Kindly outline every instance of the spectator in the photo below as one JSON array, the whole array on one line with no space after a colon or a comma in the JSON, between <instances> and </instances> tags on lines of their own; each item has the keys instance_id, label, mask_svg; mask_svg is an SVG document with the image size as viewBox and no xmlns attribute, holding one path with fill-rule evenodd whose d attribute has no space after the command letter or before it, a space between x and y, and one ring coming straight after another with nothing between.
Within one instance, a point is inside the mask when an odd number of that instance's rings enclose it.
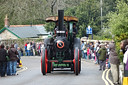
<instances>
[{"instance_id":1,"label":"spectator","mask_svg":"<svg viewBox=\"0 0 128 85\"><path fill-rule=\"evenodd\" d=\"M39 57L41 53L41 43L37 43L37 51Z\"/></svg>"},{"instance_id":2,"label":"spectator","mask_svg":"<svg viewBox=\"0 0 128 85\"><path fill-rule=\"evenodd\" d=\"M128 72L128 45L126 45L125 50L126 48L126 53L125 51L123 61L125 65L125 70L127 70Z\"/></svg>"},{"instance_id":3,"label":"spectator","mask_svg":"<svg viewBox=\"0 0 128 85\"><path fill-rule=\"evenodd\" d=\"M110 51L109 60L110 60L111 70L112 75L113 79L113 83L115 84L119 84L119 64L120 64L117 53L115 49L115 44L113 40L109 45L109 47L108 47Z\"/></svg>"},{"instance_id":4,"label":"spectator","mask_svg":"<svg viewBox=\"0 0 128 85\"><path fill-rule=\"evenodd\" d=\"M33 56L33 46L31 41L30 44L30 56Z\"/></svg>"},{"instance_id":5,"label":"spectator","mask_svg":"<svg viewBox=\"0 0 128 85\"><path fill-rule=\"evenodd\" d=\"M44 42L42 42L41 47L41 52L44 47Z\"/></svg>"},{"instance_id":6,"label":"spectator","mask_svg":"<svg viewBox=\"0 0 128 85\"><path fill-rule=\"evenodd\" d=\"M11 65L9 55L6 57L8 57L7 61L8 59L7 64L7 76L8 76L12 75L10 73L10 67ZM6 51L8 55L9 47L10 46L6 46Z\"/></svg>"},{"instance_id":7,"label":"spectator","mask_svg":"<svg viewBox=\"0 0 128 85\"><path fill-rule=\"evenodd\" d=\"M18 60L17 61L20 66L21 53L21 50L19 46L17 49L18 55ZM18 65L18 67L19 67L19 66Z\"/></svg>"},{"instance_id":8,"label":"spectator","mask_svg":"<svg viewBox=\"0 0 128 85\"><path fill-rule=\"evenodd\" d=\"M101 45L101 47L98 53L99 53L99 56L100 68L99 70L105 70L106 62L106 55L107 51L104 45Z\"/></svg>"},{"instance_id":9,"label":"spectator","mask_svg":"<svg viewBox=\"0 0 128 85\"><path fill-rule=\"evenodd\" d=\"M99 45L97 45L96 52L96 60L97 58L96 63L100 64L99 63L99 53L98 53L100 48L102 47Z\"/></svg>"},{"instance_id":10,"label":"spectator","mask_svg":"<svg viewBox=\"0 0 128 85\"><path fill-rule=\"evenodd\" d=\"M39 46L39 42L37 42L36 45L37 49L36 47L37 53L38 56L39 54L38 50Z\"/></svg>"},{"instance_id":11,"label":"spectator","mask_svg":"<svg viewBox=\"0 0 128 85\"><path fill-rule=\"evenodd\" d=\"M124 64L124 77L128 77L128 69L127 71L126 67L128 63L127 60L128 62L128 56L125 55L128 54L127 47L128 43L128 39L126 40L121 41L120 47L123 52L124 56L123 60Z\"/></svg>"},{"instance_id":12,"label":"spectator","mask_svg":"<svg viewBox=\"0 0 128 85\"><path fill-rule=\"evenodd\" d=\"M90 46L90 57L93 61L93 56L92 56L94 52L94 47L92 43L92 41L89 46Z\"/></svg>"},{"instance_id":13,"label":"spectator","mask_svg":"<svg viewBox=\"0 0 128 85\"><path fill-rule=\"evenodd\" d=\"M18 46L19 45L15 42L14 46L16 49L17 51Z\"/></svg>"},{"instance_id":14,"label":"spectator","mask_svg":"<svg viewBox=\"0 0 128 85\"><path fill-rule=\"evenodd\" d=\"M8 52L10 60L11 65L10 66L10 74L12 75L16 75L16 69L18 57L17 58L18 53L16 49L15 49L13 44L12 43L11 47Z\"/></svg>"},{"instance_id":15,"label":"spectator","mask_svg":"<svg viewBox=\"0 0 128 85\"><path fill-rule=\"evenodd\" d=\"M30 56L30 52L31 48L30 43L28 41L27 48L27 52L28 56Z\"/></svg>"},{"instance_id":16,"label":"spectator","mask_svg":"<svg viewBox=\"0 0 128 85\"><path fill-rule=\"evenodd\" d=\"M84 52L85 46L84 41L82 41L81 46L82 58L84 58Z\"/></svg>"},{"instance_id":17,"label":"spectator","mask_svg":"<svg viewBox=\"0 0 128 85\"><path fill-rule=\"evenodd\" d=\"M26 43L24 47L25 51L25 55L28 56L27 48L27 44L29 43Z\"/></svg>"},{"instance_id":18,"label":"spectator","mask_svg":"<svg viewBox=\"0 0 128 85\"><path fill-rule=\"evenodd\" d=\"M35 53L36 45L34 41L32 42L33 52L34 57L35 55Z\"/></svg>"},{"instance_id":19,"label":"spectator","mask_svg":"<svg viewBox=\"0 0 128 85\"><path fill-rule=\"evenodd\" d=\"M22 57L23 55L23 50L24 49L20 48L21 54Z\"/></svg>"},{"instance_id":20,"label":"spectator","mask_svg":"<svg viewBox=\"0 0 128 85\"><path fill-rule=\"evenodd\" d=\"M89 60L90 58L90 54L91 52L90 47L87 47L87 56Z\"/></svg>"},{"instance_id":21,"label":"spectator","mask_svg":"<svg viewBox=\"0 0 128 85\"><path fill-rule=\"evenodd\" d=\"M95 58L95 56L94 45L92 45L91 55L91 59L94 60Z\"/></svg>"},{"instance_id":22,"label":"spectator","mask_svg":"<svg viewBox=\"0 0 128 85\"><path fill-rule=\"evenodd\" d=\"M6 72L7 62L6 56L7 56L6 50L4 49L4 45L2 43L0 51L0 73L1 77L4 77Z\"/></svg>"},{"instance_id":23,"label":"spectator","mask_svg":"<svg viewBox=\"0 0 128 85\"><path fill-rule=\"evenodd\" d=\"M85 47L83 51L84 51L84 58L87 59L87 53L86 44Z\"/></svg>"}]
</instances>

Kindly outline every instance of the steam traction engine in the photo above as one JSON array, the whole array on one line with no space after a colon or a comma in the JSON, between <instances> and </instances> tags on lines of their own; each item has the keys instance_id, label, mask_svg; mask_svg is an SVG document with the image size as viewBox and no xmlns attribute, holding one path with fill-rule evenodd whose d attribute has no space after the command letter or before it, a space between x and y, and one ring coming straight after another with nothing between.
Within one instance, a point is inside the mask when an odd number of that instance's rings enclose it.
<instances>
[{"instance_id":1,"label":"steam traction engine","mask_svg":"<svg viewBox=\"0 0 128 85\"><path fill-rule=\"evenodd\" d=\"M41 71L43 75L46 75L46 73L51 73L51 71L68 71L66 70L70 71L74 71L74 72L77 76L80 73L81 69L81 60L80 43L80 39L76 38L73 37L73 23L78 21L79 20L75 17L68 16L64 16L64 12L63 10L59 10L58 13L58 17L56 16L47 18L46 21L49 22L58 22L58 30L57 28L56 33L55 35L57 36L53 36L50 38L46 38L44 41L44 48L42 49L41 62ZM64 25L63 26L64 20L68 25L68 30L65 30ZM60 69L57 69L58 68ZM66 69L67 68L69 69Z\"/></svg>"}]
</instances>

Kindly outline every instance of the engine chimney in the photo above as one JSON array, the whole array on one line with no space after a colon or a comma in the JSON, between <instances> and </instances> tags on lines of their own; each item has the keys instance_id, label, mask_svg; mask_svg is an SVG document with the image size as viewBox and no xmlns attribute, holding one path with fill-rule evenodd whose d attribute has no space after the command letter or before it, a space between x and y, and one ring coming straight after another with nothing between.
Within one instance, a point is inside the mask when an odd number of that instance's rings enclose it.
<instances>
[{"instance_id":1,"label":"engine chimney","mask_svg":"<svg viewBox=\"0 0 128 85\"><path fill-rule=\"evenodd\" d=\"M58 30L63 30L63 26L64 18L64 10L58 10L58 22L59 26Z\"/></svg>"},{"instance_id":2,"label":"engine chimney","mask_svg":"<svg viewBox=\"0 0 128 85\"><path fill-rule=\"evenodd\" d=\"M9 27L9 19L6 14L4 21L5 25L3 26L8 27Z\"/></svg>"},{"instance_id":3,"label":"engine chimney","mask_svg":"<svg viewBox=\"0 0 128 85\"><path fill-rule=\"evenodd\" d=\"M63 31L64 30L63 26L64 20L64 10L58 10L58 29L59 31ZM65 34L61 33L58 35L62 36Z\"/></svg>"}]
</instances>

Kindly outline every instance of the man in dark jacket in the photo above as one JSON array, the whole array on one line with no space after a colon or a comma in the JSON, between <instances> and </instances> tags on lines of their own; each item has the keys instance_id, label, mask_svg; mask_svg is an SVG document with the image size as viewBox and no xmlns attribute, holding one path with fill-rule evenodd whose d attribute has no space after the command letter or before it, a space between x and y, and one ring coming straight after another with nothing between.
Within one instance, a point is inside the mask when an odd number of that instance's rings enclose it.
<instances>
[{"instance_id":1,"label":"man in dark jacket","mask_svg":"<svg viewBox=\"0 0 128 85\"><path fill-rule=\"evenodd\" d=\"M0 50L0 73L1 77L4 77L6 72L7 64L7 59L6 58L7 54L5 48L4 50L4 45L2 43Z\"/></svg>"},{"instance_id":2,"label":"man in dark jacket","mask_svg":"<svg viewBox=\"0 0 128 85\"><path fill-rule=\"evenodd\" d=\"M17 58L18 53L16 49L15 47L14 49L14 44L12 44L11 47L8 52L10 60L11 65L10 68L10 75L16 75L16 69L18 57Z\"/></svg>"},{"instance_id":3,"label":"man in dark jacket","mask_svg":"<svg viewBox=\"0 0 128 85\"><path fill-rule=\"evenodd\" d=\"M106 55L107 51L104 45L101 45L101 47L98 53L99 53L99 56L100 68L99 70L103 70L101 69L105 70L106 62Z\"/></svg>"}]
</instances>

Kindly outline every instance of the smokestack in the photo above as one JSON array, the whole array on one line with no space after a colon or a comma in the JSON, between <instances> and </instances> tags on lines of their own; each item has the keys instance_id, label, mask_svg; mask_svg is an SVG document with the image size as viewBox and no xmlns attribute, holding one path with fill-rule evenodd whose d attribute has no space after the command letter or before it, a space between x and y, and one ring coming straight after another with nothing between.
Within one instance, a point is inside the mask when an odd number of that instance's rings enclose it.
<instances>
[{"instance_id":1,"label":"smokestack","mask_svg":"<svg viewBox=\"0 0 128 85\"><path fill-rule=\"evenodd\" d=\"M8 27L9 27L9 19L6 14L4 21L5 25L3 26Z\"/></svg>"},{"instance_id":2,"label":"smokestack","mask_svg":"<svg viewBox=\"0 0 128 85\"><path fill-rule=\"evenodd\" d=\"M58 30L63 30L63 26L64 18L64 10L58 10L58 21L59 27L58 25Z\"/></svg>"}]
</instances>

